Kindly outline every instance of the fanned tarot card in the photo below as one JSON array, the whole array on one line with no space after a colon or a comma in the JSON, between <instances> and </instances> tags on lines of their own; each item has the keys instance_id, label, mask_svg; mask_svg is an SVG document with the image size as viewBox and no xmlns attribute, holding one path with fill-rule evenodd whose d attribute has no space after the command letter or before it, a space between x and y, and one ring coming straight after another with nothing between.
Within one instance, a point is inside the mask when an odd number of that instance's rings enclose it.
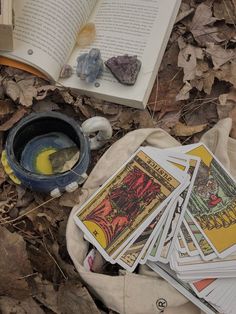
<instances>
[{"instance_id":1,"label":"fanned tarot card","mask_svg":"<svg viewBox=\"0 0 236 314\"><path fill-rule=\"evenodd\" d=\"M214 156L202 143L197 147L187 152L188 154L200 157L201 159L201 163L192 193L188 207L189 211L205 236L213 246L218 253L220 257L224 257L236 251L236 183L235 181Z\"/></svg>"},{"instance_id":2,"label":"fanned tarot card","mask_svg":"<svg viewBox=\"0 0 236 314\"><path fill-rule=\"evenodd\" d=\"M177 193L179 188L181 188L184 178L175 173L173 169L164 164L160 158L151 157L145 153L145 148L142 148L114 175L85 203L75 216L75 221L82 230L93 241L91 241L104 256L108 260L113 259L117 252L122 250L130 240L137 232L141 233L155 217L167 204L172 197Z\"/></svg>"}]
</instances>

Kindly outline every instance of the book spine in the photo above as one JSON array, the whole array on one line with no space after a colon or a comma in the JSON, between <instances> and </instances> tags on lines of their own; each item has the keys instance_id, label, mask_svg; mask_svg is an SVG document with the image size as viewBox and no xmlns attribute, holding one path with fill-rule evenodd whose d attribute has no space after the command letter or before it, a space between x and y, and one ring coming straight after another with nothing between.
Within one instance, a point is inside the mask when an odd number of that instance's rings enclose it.
<instances>
[{"instance_id":1,"label":"book spine","mask_svg":"<svg viewBox=\"0 0 236 314\"><path fill-rule=\"evenodd\" d=\"M0 50L10 51L13 50L13 26L12 15L13 17L12 11L13 9L12 4L12 0L0 0Z\"/></svg>"}]
</instances>

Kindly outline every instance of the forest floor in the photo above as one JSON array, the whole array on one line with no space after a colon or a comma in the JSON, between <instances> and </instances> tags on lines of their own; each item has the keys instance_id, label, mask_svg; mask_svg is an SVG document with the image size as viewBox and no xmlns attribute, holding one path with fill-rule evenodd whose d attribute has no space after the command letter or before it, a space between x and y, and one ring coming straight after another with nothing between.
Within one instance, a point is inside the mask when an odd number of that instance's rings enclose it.
<instances>
[{"instance_id":1,"label":"forest floor","mask_svg":"<svg viewBox=\"0 0 236 314\"><path fill-rule=\"evenodd\" d=\"M7 133L21 118L32 112L41 112L58 111L73 117L80 123L89 118L97 115L106 117L111 123L114 133L112 139L108 141L103 149L92 153L90 171L102 155L111 145L127 133L138 128L163 128L183 144L198 142L202 135L221 119L231 117L233 121L231 136L236 139L236 6L234 0L205 1L195 0L183 0L178 18L171 35L147 109L142 111L113 104L82 96L77 97L69 90L52 86L43 80L13 68L0 67L0 154L4 148ZM33 314L50 313L90 313L110 312L98 301L91 298L87 290L81 283L66 250L65 229L71 209L79 200L80 191L70 194L66 194L45 204L49 197L17 186L8 178L0 163L0 310L1 314L16 313L29 313ZM117 268L107 264L99 271L114 276L117 272Z\"/></svg>"}]
</instances>

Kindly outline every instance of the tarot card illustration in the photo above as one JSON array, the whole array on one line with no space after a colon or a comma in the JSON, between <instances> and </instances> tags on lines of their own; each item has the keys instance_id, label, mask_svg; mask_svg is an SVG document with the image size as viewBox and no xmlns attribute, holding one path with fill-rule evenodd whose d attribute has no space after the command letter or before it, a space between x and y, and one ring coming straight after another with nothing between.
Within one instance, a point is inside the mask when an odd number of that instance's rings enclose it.
<instances>
[{"instance_id":1,"label":"tarot card illustration","mask_svg":"<svg viewBox=\"0 0 236 314\"><path fill-rule=\"evenodd\" d=\"M183 238L181 234L181 233L178 233L177 237L178 245L177 243L178 247L177 245L178 250L182 251L180 252L184 251L185 253L186 249L185 244L183 240ZM181 228L183 224L184 223L182 223ZM179 231L181 232L181 230Z\"/></svg>"},{"instance_id":2,"label":"tarot card illustration","mask_svg":"<svg viewBox=\"0 0 236 314\"><path fill-rule=\"evenodd\" d=\"M189 200L192 190L194 183L199 167L200 160L198 159L190 159L189 162L189 167L187 171L190 177L190 184L181 194L175 206L175 209L173 213L172 219L163 244L163 247L160 254L161 260L163 262L167 262L168 257L169 257L174 246L174 242L176 241L177 235L180 229Z\"/></svg>"},{"instance_id":3,"label":"tarot card illustration","mask_svg":"<svg viewBox=\"0 0 236 314\"><path fill-rule=\"evenodd\" d=\"M188 231L195 241L195 243L199 251L199 252L203 258L204 259L208 260L212 258L214 253L214 251L212 247L205 237L203 233L199 230L198 226L195 224L190 215L186 212L185 215L184 220L185 218L184 224Z\"/></svg>"},{"instance_id":4,"label":"tarot card illustration","mask_svg":"<svg viewBox=\"0 0 236 314\"><path fill-rule=\"evenodd\" d=\"M189 233L185 225L183 224L185 223L182 223L181 228L182 233L187 244L187 247L191 255L192 251L193 252L197 251L197 249L192 238Z\"/></svg>"},{"instance_id":5,"label":"tarot card illustration","mask_svg":"<svg viewBox=\"0 0 236 314\"><path fill-rule=\"evenodd\" d=\"M89 232L89 236L95 239L101 248L105 250L110 257L126 243L130 238L146 220L150 223L149 217L158 208L160 212L170 196L182 183L142 151L139 151L106 185L89 201L77 215L79 225L85 232Z\"/></svg>"},{"instance_id":6,"label":"tarot card illustration","mask_svg":"<svg viewBox=\"0 0 236 314\"><path fill-rule=\"evenodd\" d=\"M129 266L130 268L137 264L137 260L138 262L140 255L141 257L144 250L144 249L147 245L147 242L151 242L152 237L153 233L157 228L156 227L161 224L166 215L163 217L166 207L157 215L157 216L148 226L135 241L122 255L120 258L121 262Z\"/></svg>"},{"instance_id":7,"label":"tarot card illustration","mask_svg":"<svg viewBox=\"0 0 236 314\"><path fill-rule=\"evenodd\" d=\"M195 181L194 188L190 199L189 210L196 222L197 222L217 251L223 257L236 250L236 184L234 180L227 172L220 163L203 144L187 153L201 157L201 163L197 177Z\"/></svg>"}]
</instances>

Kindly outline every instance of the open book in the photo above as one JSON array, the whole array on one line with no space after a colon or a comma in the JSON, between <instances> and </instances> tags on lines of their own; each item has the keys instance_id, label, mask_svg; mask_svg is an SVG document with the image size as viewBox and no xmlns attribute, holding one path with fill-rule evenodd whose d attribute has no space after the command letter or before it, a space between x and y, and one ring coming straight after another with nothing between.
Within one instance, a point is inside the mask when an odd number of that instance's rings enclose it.
<instances>
[{"instance_id":1,"label":"open book","mask_svg":"<svg viewBox=\"0 0 236 314\"><path fill-rule=\"evenodd\" d=\"M14 51L9 53L1 53L0 64L9 64L10 59L16 61L26 64L39 71L53 81L78 91L83 94L96 97L105 100L138 108L145 108L160 65L180 4L182 0L49 0L16 0L14 6L15 14ZM125 86L119 83L106 68L102 78L97 80L96 84L88 84L76 76L76 59L82 53L87 52L92 48L99 48L104 62L111 57L125 54L132 55L137 55L142 62L142 66L137 81L134 86ZM80 28L87 22L95 22L97 35L94 43L86 49L80 50L76 44L76 39ZM61 69L64 64L70 64L74 69L74 73L69 79L59 80ZM19 62L16 66L20 67Z\"/></svg>"}]
</instances>

